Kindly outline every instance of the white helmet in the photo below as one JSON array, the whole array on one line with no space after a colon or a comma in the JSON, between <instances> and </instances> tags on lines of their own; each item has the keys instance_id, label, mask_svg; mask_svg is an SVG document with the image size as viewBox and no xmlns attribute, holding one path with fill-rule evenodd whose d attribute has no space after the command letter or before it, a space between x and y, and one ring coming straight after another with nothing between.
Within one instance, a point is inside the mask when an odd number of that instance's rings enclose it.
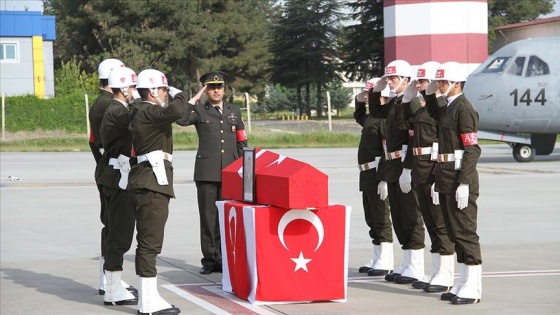
<instances>
[{"instance_id":1,"label":"white helmet","mask_svg":"<svg viewBox=\"0 0 560 315\"><path fill-rule=\"evenodd\" d=\"M126 88L137 84L137 77L135 72L129 68L125 67L123 68L117 68L111 71L108 78L108 86L112 88Z\"/></svg>"},{"instance_id":2,"label":"white helmet","mask_svg":"<svg viewBox=\"0 0 560 315\"><path fill-rule=\"evenodd\" d=\"M430 81L435 80L437 70L440 65L440 63L435 61L429 61L424 63L418 68L417 73L417 80L423 79L430 80Z\"/></svg>"},{"instance_id":3,"label":"white helmet","mask_svg":"<svg viewBox=\"0 0 560 315\"><path fill-rule=\"evenodd\" d=\"M108 79L110 73L114 68L125 67L124 63L121 61L117 59L109 58L111 59L106 59L102 61L99 65L98 70L98 75L99 79Z\"/></svg>"},{"instance_id":4,"label":"white helmet","mask_svg":"<svg viewBox=\"0 0 560 315\"><path fill-rule=\"evenodd\" d=\"M468 75L465 67L463 67L460 63L453 61L449 62L446 62L440 65L437 70L436 75L436 80L443 80L453 82L462 82L466 81Z\"/></svg>"},{"instance_id":5,"label":"white helmet","mask_svg":"<svg viewBox=\"0 0 560 315\"><path fill-rule=\"evenodd\" d=\"M391 62L390 62L385 69L385 77L392 76L408 77L412 77L413 72L411 67L409 63L407 61L403 60L395 60Z\"/></svg>"},{"instance_id":6,"label":"white helmet","mask_svg":"<svg viewBox=\"0 0 560 315\"><path fill-rule=\"evenodd\" d=\"M168 87L167 77L160 71L153 69L147 69L142 71L138 74L137 85L137 89L142 88L146 88L150 89L162 87Z\"/></svg>"}]
</instances>

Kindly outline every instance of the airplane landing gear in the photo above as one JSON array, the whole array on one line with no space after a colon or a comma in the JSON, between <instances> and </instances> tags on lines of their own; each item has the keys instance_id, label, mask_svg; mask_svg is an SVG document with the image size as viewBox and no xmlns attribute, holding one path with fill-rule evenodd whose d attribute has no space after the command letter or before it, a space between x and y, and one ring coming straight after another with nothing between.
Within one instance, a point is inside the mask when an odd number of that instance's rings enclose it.
<instances>
[{"instance_id":1,"label":"airplane landing gear","mask_svg":"<svg viewBox=\"0 0 560 315\"><path fill-rule=\"evenodd\" d=\"M521 162L529 162L533 160L536 154L536 151L531 145L518 143L513 146L513 155L516 161Z\"/></svg>"}]
</instances>

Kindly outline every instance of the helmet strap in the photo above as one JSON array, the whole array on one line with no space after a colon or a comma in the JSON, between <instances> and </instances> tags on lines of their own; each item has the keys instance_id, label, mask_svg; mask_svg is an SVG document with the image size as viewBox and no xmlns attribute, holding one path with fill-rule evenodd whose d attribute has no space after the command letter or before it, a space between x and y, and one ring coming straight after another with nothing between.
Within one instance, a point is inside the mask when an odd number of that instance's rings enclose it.
<instances>
[{"instance_id":1,"label":"helmet strap","mask_svg":"<svg viewBox=\"0 0 560 315\"><path fill-rule=\"evenodd\" d=\"M165 103L160 97L158 93L158 88L152 88L151 91L154 96L154 97L158 104L159 105L162 107L165 107Z\"/></svg>"},{"instance_id":2,"label":"helmet strap","mask_svg":"<svg viewBox=\"0 0 560 315\"><path fill-rule=\"evenodd\" d=\"M456 83L452 81L448 81L449 85L447 89L444 94L441 95L444 95L446 98L448 94L454 86L455 84Z\"/></svg>"}]
</instances>

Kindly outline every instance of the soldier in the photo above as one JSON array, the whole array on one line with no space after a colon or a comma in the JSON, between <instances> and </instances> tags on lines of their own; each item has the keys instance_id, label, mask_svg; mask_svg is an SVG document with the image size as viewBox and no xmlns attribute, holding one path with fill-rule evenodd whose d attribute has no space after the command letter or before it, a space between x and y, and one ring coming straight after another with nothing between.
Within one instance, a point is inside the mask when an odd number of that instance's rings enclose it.
<instances>
[{"instance_id":1,"label":"soldier","mask_svg":"<svg viewBox=\"0 0 560 315\"><path fill-rule=\"evenodd\" d=\"M388 64L385 70L385 74L374 87L373 91L377 92L383 90L387 84L396 96L388 104L386 125L386 171L384 177L380 182L378 189L383 190L387 187L392 221L394 230L403 251L403 261L393 272L385 276L385 280L400 283L411 283L418 280L424 273L424 258L423 254L424 242L424 228L419 209L415 190L411 187L406 191L401 190L402 175L409 176L412 161L405 158L409 140L409 132L398 128L395 120L396 112L402 105L403 94L410 81L412 70L408 62L401 60L395 60ZM421 106L416 100L410 106L413 113Z\"/></svg>"},{"instance_id":2,"label":"soldier","mask_svg":"<svg viewBox=\"0 0 560 315\"><path fill-rule=\"evenodd\" d=\"M164 230L169 212L169 200L174 197L172 156L173 150L172 123L184 115L186 111L190 111L203 93L203 88L187 102L186 95L179 90L168 86L166 76L158 70L148 69L139 73L137 83L137 89L143 101L138 107L138 111L131 123L129 129L132 134L134 148L137 155L137 164L132 167L129 176L128 187L135 213L137 232L137 245L135 261L136 273L139 277L138 300L138 314L144 315L151 314L177 314L181 311L167 302L160 295L157 288L157 276L156 261L157 255L161 253L164 235ZM174 98L167 107L165 102L168 92Z\"/></svg>"},{"instance_id":3,"label":"soldier","mask_svg":"<svg viewBox=\"0 0 560 315\"><path fill-rule=\"evenodd\" d=\"M360 169L359 188L362 193L362 199L365 219L373 245L373 252L372 259L359 269L359 273L367 273L374 268L381 270L392 269L393 261L393 250L392 229L389 206L385 196L380 196L377 190L380 174L385 162L383 143L385 136L385 119L386 113L383 106L389 98L389 89L388 85L382 92L373 93L370 102L369 93L379 78L368 80L362 93L356 95L354 117L357 123L363 127L358 150L358 168ZM366 104L369 109L369 114L366 108Z\"/></svg>"},{"instance_id":4,"label":"soldier","mask_svg":"<svg viewBox=\"0 0 560 315\"><path fill-rule=\"evenodd\" d=\"M96 184L98 177L102 172L100 162L104 152L100 131L103 116L113 98L112 90L108 85L108 77L112 69L125 67L124 63L117 59L110 58L102 61L98 67L98 75L100 82L101 90L99 95L92 106L89 111L88 117L90 124L90 134L89 145L96 162L95 175ZM105 199L103 196L103 188L98 183L97 187L99 192L101 208L100 213L100 219L103 226L101 232L101 255L99 258L99 280L98 293L102 296L105 292L105 278L104 269L107 228L106 230L107 218ZM137 290L123 282L123 284L131 290L135 292Z\"/></svg>"},{"instance_id":5,"label":"soldier","mask_svg":"<svg viewBox=\"0 0 560 315\"><path fill-rule=\"evenodd\" d=\"M243 148L247 146L247 139L239 107L224 102L225 83L226 73L219 71L212 71L201 76L200 80L206 88L207 101L203 105L196 106L177 122L180 126L195 125L199 139L199 144L195 162L194 179L196 183L198 204L200 219L201 246L203 257L201 261L202 267L199 273L206 274L222 271L222 258L219 222L216 201L221 200L222 183L221 170L242 156Z\"/></svg>"},{"instance_id":6,"label":"soldier","mask_svg":"<svg viewBox=\"0 0 560 315\"><path fill-rule=\"evenodd\" d=\"M136 305L138 301L136 297L124 288L121 284L121 279L123 267L123 255L129 250L132 243L135 223L134 212L129 194L126 189L128 182L128 173L131 167L132 134L127 129L134 115L129 111L129 105L133 100L133 91L136 86L136 73L128 68L116 68L109 73L108 85L112 90L114 98L105 112L101 126L100 135L105 151L101 162L104 166L98 182L103 187L107 216L107 227L105 266L106 286L104 301L104 305Z\"/></svg>"},{"instance_id":7,"label":"soldier","mask_svg":"<svg viewBox=\"0 0 560 315\"><path fill-rule=\"evenodd\" d=\"M482 286L481 277L482 270L481 266L482 262L479 238L476 230L477 226L477 205L476 201L479 195L479 182L476 166L481 153L477 140L479 118L478 114L463 93L463 87L467 77L465 69L458 62L446 62L439 66L436 75L437 84L441 93L446 96L447 106L443 108L439 122L438 140L439 146L438 162L435 174L435 190L439 192L441 205L447 230L451 239L455 244L455 250L459 267L460 279L455 283L450 291L442 294L441 299L457 304L471 304L480 302Z\"/></svg>"},{"instance_id":8,"label":"soldier","mask_svg":"<svg viewBox=\"0 0 560 315\"><path fill-rule=\"evenodd\" d=\"M438 193L434 191L434 170L437 157L437 136L439 113L445 101L444 97L438 97L432 93L427 94L426 89L431 82L435 80L436 71L440 63L431 60L421 65L417 72L417 80L413 80L404 92L402 110L398 111L396 118L397 124L401 129L408 130L412 137L409 143L413 146L407 150L407 158L412 160L411 182L417 192L418 200L423 220L431 240L432 266L430 274L412 283L412 287L429 292L447 292L453 284L454 258L454 244L449 240L442 211L439 205ZM410 103L418 96L418 90L421 94L419 96L421 107L415 114L411 113ZM400 190L406 191L410 182L404 179Z\"/></svg>"}]
</instances>

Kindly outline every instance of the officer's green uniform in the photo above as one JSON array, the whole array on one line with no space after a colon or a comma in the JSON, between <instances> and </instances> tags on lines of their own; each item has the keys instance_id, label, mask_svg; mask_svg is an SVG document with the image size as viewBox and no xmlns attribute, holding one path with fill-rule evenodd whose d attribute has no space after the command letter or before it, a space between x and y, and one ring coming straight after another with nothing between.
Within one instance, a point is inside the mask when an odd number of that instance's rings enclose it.
<instances>
[{"instance_id":1,"label":"officer's green uniform","mask_svg":"<svg viewBox=\"0 0 560 315\"><path fill-rule=\"evenodd\" d=\"M366 223L370 229L369 234L374 245L378 245L382 242L392 243L392 226L389 205L387 200L381 200L377 190L383 170L385 166L385 159L383 147L383 140L385 136L386 123L384 109L378 102L370 102L370 112L366 113L366 103L355 101L355 108L354 117L357 123L363 127L358 149L358 164L362 165L366 163L373 162L378 158L379 162L377 168L369 169L360 171L359 180L359 190L362 191L362 197L365 219Z\"/></svg>"},{"instance_id":2,"label":"officer's green uniform","mask_svg":"<svg viewBox=\"0 0 560 315\"><path fill-rule=\"evenodd\" d=\"M411 173L413 185L417 195L422 217L431 240L431 253L438 253L442 255L453 255L454 251L454 244L450 240L446 229L441 206L433 204L431 194L431 187L435 180L434 175L436 162L432 161L430 151L421 155L420 148L431 148L434 142L438 142L437 139L439 113L445 104L445 99L442 97L436 99L435 94L427 95L422 91L423 96L426 101L426 106L417 110L416 113L412 113L410 103L404 105L403 110L398 112L397 119L397 124L401 129L408 130L412 137L409 143L412 146L407 149L407 161L412 161L412 169ZM413 152L417 150L416 154Z\"/></svg>"},{"instance_id":3,"label":"officer's green uniform","mask_svg":"<svg viewBox=\"0 0 560 315\"><path fill-rule=\"evenodd\" d=\"M424 228L414 187L409 193L405 194L402 191L399 184L399 178L402 172L403 167L411 169L412 165L411 159L406 159L403 163L400 157L394 158L389 158L390 153L401 151L404 145L409 145L409 134L408 130L399 129L396 123L396 111L402 108L402 102L403 94L392 99L386 106L388 106L386 136L387 159L386 166L386 172L384 180L387 182L389 199L394 230L403 250L415 250L424 248ZM413 113L420 107L418 103L411 103L411 109Z\"/></svg>"},{"instance_id":4,"label":"officer's green uniform","mask_svg":"<svg viewBox=\"0 0 560 315\"><path fill-rule=\"evenodd\" d=\"M103 194L103 188L98 182L98 177L102 174L102 170L100 168L100 162L102 158L102 154L100 151L103 147L100 132L103 116L113 99L113 94L107 90L101 89L100 93L89 111L90 133L90 140L89 142L92 153L96 162L96 166L94 176L99 193L101 206L100 209L100 219L103 226L101 232L101 256L105 257L105 252L107 232L106 226L107 224L107 215L105 201Z\"/></svg>"},{"instance_id":5,"label":"officer's green uniform","mask_svg":"<svg viewBox=\"0 0 560 315\"><path fill-rule=\"evenodd\" d=\"M106 111L102 122L100 135L105 149L105 153L101 162L105 167L97 182L103 186L107 216L107 231L105 265L104 269L110 271L122 271L123 255L129 250L132 243L135 223L134 211L130 196L128 191L118 186L121 179L121 172L118 168L117 158L121 155L131 158L132 136L128 127L133 118L126 103L113 99ZM128 162L134 165L133 159Z\"/></svg>"},{"instance_id":6,"label":"officer's green uniform","mask_svg":"<svg viewBox=\"0 0 560 315\"><path fill-rule=\"evenodd\" d=\"M479 181L476 166L481 153L481 150L476 140L479 120L478 114L463 94L453 100L448 106L443 108L439 122L438 142L440 154L452 154L457 150L465 150L460 171L455 169L455 162L443 162L437 164L435 180L436 184L435 188L440 194L440 201L450 239L455 243L455 250L457 254L457 262L469 265L478 265L482 264L481 252L477 227L477 200L479 193ZM468 206L462 210L458 209L455 195L459 184L469 184Z\"/></svg>"},{"instance_id":7,"label":"officer's green uniform","mask_svg":"<svg viewBox=\"0 0 560 315\"><path fill-rule=\"evenodd\" d=\"M194 177L197 188L198 205L200 218L201 246L203 256L201 264L209 270L220 271L222 262L220 232L216 201L221 200L221 170L242 156L243 148L247 146L247 141L244 129L244 125L239 107L235 105L223 102L222 114L207 101L205 104L196 106L177 122L180 126L195 125L199 139L199 144L195 162ZM199 80L204 84L224 84L225 72L214 71L203 75Z\"/></svg>"},{"instance_id":8,"label":"officer's green uniform","mask_svg":"<svg viewBox=\"0 0 560 315\"><path fill-rule=\"evenodd\" d=\"M164 107L148 102L144 102L139 105L138 111L131 123L129 129L132 134L134 148L140 163L133 166L130 172L128 186L135 212L137 233L136 266L136 274L144 278L154 277L157 275L156 258L161 252L164 235L164 230L169 211L169 199L174 197L173 182L173 167L171 161L163 160L168 185L159 184L149 161L140 162L140 158L148 153L159 150L169 154L173 154L172 123L190 111L193 105L189 104L184 93L178 93L168 107Z\"/></svg>"}]
</instances>

